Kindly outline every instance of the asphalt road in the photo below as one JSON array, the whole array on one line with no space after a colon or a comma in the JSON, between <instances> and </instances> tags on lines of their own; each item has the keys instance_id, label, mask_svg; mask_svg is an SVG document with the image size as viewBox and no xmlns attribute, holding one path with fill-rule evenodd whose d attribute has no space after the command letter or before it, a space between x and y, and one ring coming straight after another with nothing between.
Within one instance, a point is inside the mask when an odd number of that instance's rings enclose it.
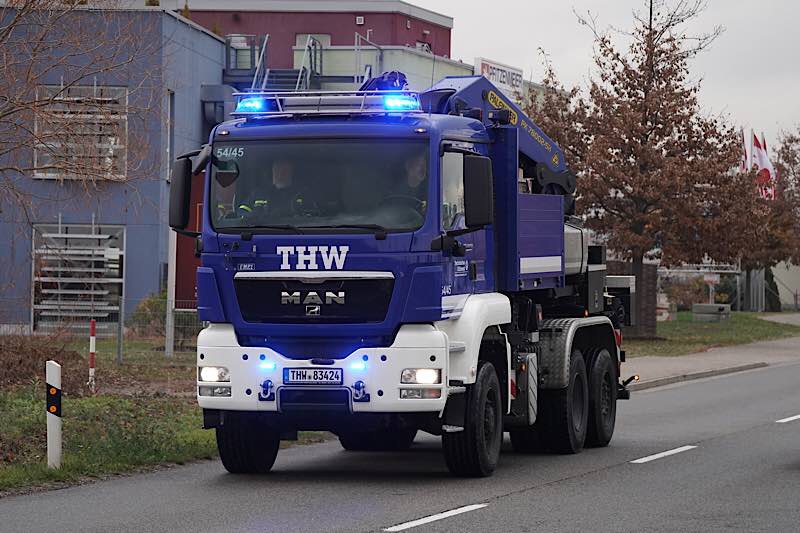
<instances>
[{"instance_id":1,"label":"asphalt road","mask_svg":"<svg viewBox=\"0 0 800 533\"><path fill-rule=\"evenodd\" d=\"M487 479L458 479L449 477L441 455L439 438L420 436L411 451L400 453L358 453L342 451L337 441L281 451L272 474L261 477L227 475L216 461L59 490L0 500L0 531L216 531L456 531L798 531L800 527L800 419L777 422L800 414L800 364L788 364L638 392L630 402L620 402L617 432L609 448L587 450L576 456L519 455L507 449L494 476ZM413 528L413 520L425 522Z\"/></svg>"}]
</instances>

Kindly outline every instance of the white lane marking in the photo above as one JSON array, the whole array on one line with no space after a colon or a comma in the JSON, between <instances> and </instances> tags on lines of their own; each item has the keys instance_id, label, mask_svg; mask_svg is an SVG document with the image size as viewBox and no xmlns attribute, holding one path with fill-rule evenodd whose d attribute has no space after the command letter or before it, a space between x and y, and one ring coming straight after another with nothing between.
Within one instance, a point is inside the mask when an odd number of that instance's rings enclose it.
<instances>
[{"instance_id":1,"label":"white lane marking","mask_svg":"<svg viewBox=\"0 0 800 533\"><path fill-rule=\"evenodd\" d=\"M645 463L666 457L687 451L698 447L690 444L685 446L679 447L674 449L641 458L631 461L631 463L636 464L641 464Z\"/></svg>"},{"instance_id":2,"label":"white lane marking","mask_svg":"<svg viewBox=\"0 0 800 533\"><path fill-rule=\"evenodd\" d=\"M464 513L472 511L486 507L489 504L474 504L437 514L400 524L385 529L382 531L391 532L402 531L422 525Z\"/></svg>"},{"instance_id":3,"label":"white lane marking","mask_svg":"<svg viewBox=\"0 0 800 533\"><path fill-rule=\"evenodd\" d=\"M796 420L800 420L800 415L796 415L787 418L781 419L776 421L776 423L786 423L791 422Z\"/></svg>"}]
</instances>

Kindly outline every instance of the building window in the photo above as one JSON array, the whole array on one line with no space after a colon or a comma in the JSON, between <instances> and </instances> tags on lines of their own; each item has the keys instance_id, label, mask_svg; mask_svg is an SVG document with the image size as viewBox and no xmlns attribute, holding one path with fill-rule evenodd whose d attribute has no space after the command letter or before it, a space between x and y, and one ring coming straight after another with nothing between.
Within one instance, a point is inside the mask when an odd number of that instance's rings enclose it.
<instances>
[{"instance_id":1,"label":"building window","mask_svg":"<svg viewBox=\"0 0 800 533\"><path fill-rule=\"evenodd\" d=\"M97 320L98 335L113 334L117 331L116 323L120 320L120 305L124 291L124 266L125 232L123 226L64 224L36 224L33 230L33 263L32 318L34 331L48 332L68 330L74 328L85 328L91 317Z\"/></svg>"},{"instance_id":2,"label":"building window","mask_svg":"<svg viewBox=\"0 0 800 533\"><path fill-rule=\"evenodd\" d=\"M464 200L463 177L463 153L445 152L442 158L442 195L441 214L442 230L447 231L464 227Z\"/></svg>"},{"instance_id":3,"label":"building window","mask_svg":"<svg viewBox=\"0 0 800 533\"><path fill-rule=\"evenodd\" d=\"M34 129L34 157L35 177L49 179L123 180L126 176L128 120L128 89L123 87L80 86L63 88L59 86L39 86L37 90L37 100L49 102L36 111Z\"/></svg>"}]
</instances>

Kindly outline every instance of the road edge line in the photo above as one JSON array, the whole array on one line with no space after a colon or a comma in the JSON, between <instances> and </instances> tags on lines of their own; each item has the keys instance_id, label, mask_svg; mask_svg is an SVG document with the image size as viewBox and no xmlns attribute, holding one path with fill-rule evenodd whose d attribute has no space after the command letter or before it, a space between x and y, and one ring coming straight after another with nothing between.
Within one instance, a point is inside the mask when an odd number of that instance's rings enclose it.
<instances>
[{"instance_id":1,"label":"road edge line","mask_svg":"<svg viewBox=\"0 0 800 533\"><path fill-rule=\"evenodd\" d=\"M688 381L730 374L770 366L765 362L757 362L748 364L711 370L653 379L636 383L629 385L630 391L640 391L672 384Z\"/></svg>"},{"instance_id":2,"label":"road edge line","mask_svg":"<svg viewBox=\"0 0 800 533\"><path fill-rule=\"evenodd\" d=\"M685 445L669 450L653 454L630 461L631 464L644 464L660 459L695 449L699 446L695 445Z\"/></svg>"},{"instance_id":3,"label":"road edge line","mask_svg":"<svg viewBox=\"0 0 800 533\"><path fill-rule=\"evenodd\" d=\"M446 511L399 524L383 529L386 532L393 532L402 531L433 522L472 511L487 507L489 503L483 503L479 504L473 504Z\"/></svg>"}]
</instances>

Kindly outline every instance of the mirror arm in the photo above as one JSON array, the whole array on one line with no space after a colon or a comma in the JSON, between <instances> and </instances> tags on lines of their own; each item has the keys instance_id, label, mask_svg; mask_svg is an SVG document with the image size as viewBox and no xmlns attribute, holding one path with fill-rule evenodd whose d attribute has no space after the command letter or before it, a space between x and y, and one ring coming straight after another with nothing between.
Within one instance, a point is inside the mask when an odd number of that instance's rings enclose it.
<instances>
[{"instance_id":1,"label":"mirror arm","mask_svg":"<svg viewBox=\"0 0 800 533\"><path fill-rule=\"evenodd\" d=\"M477 227L466 228L455 230L450 230L434 238L431 243L431 251L443 251L447 250L455 256L462 257L466 254L466 248L456 238L456 237L475 232L484 229L486 226L475 226Z\"/></svg>"},{"instance_id":2,"label":"mirror arm","mask_svg":"<svg viewBox=\"0 0 800 533\"><path fill-rule=\"evenodd\" d=\"M189 237L195 239L201 235L201 233L187 230L172 228L177 234Z\"/></svg>"},{"instance_id":3,"label":"mirror arm","mask_svg":"<svg viewBox=\"0 0 800 533\"><path fill-rule=\"evenodd\" d=\"M452 237L456 237L475 232L481 230L485 228L485 226L474 226L476 227L471 227L454 230L450 230L446 232L446 235Z\"/></svg>"}]
</instances>

